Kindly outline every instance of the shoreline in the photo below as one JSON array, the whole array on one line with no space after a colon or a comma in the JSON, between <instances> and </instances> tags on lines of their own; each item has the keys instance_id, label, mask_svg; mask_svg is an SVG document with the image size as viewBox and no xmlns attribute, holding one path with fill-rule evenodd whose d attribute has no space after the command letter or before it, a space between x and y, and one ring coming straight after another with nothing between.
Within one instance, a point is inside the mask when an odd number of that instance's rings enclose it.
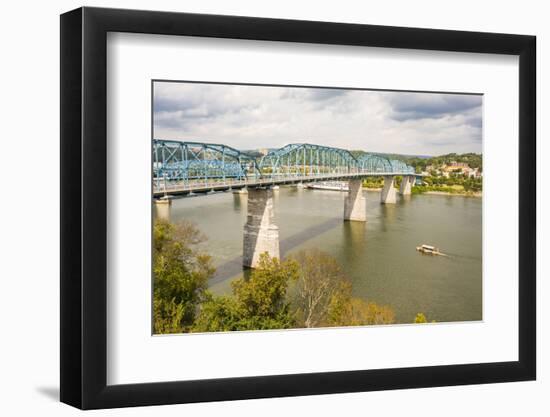
<instances>
[{"instance_id":1,"label":"shoreline","mask_svg":"<svg viewBox=\"0 0 550 417\"><path fill-rule=\"evenodd\" d=\"M482 192L475 193L459 192L454 193L443 191L426 191L414 195L423 195L421 194L430 195L455 196L471 197L476 198L482 198ZM362 187L363 190L374 192L381 192L382 188L372 188Z\"/></svg>"},{"instance_id":2,"label":"shoreline","mask_svg":"<svg viewBox=\"0 0 550 417\"><path fill-rule=\"evenodd\" d=\"M459 193L454 193L439 191L427 191L419 194L438 195L461 196L466 197L482 198L482 193L465 193L467 192Z\"/></svg>"}]
</instances>

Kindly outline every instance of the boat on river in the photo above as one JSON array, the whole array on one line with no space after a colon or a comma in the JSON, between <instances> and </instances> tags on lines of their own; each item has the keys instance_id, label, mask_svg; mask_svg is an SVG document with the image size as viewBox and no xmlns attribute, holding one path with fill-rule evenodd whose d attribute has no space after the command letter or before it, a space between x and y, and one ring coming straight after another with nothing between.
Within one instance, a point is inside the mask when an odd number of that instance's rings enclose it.
<instances>
[{"instance_id":1,"label":"boat on river","mask_svg":"<svg viewBox=\"0 0 550 417\"><path fill-rule=\"evenodd\" d=\"M349 191L348 183L347 182L335 181L326 181L324 182L319 182L308 184L307 187L309 189L328 190L335 191L345 191L345 192Z\"/></svg>"},{"instance_id":2,"label":"boat on river","mask_svg":"<svg viewBox=\"0 0 550 417\"><path fill-rule=\"evenodd\" d=\"M433 255L448 256L443 253L437 247L430 245L423 244L420 246L416 246L416 250L424 254Z\"/></svg>"}]
</instances>

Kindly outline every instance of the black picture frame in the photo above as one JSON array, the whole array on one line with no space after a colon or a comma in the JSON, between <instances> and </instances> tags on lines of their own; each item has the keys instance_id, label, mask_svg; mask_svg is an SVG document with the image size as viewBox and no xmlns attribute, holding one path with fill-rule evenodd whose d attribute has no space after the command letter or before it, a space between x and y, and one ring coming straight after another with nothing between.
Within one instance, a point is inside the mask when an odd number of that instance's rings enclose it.
<instances>
[{"instance_id":1,"label":"black picture frame","mask_svg":"<svg viewBox=\"0 0 550 417\"><path fill-rule=\"evenodd\" d=\"M289 20L84 7L61 15L61 307L61 401L82 409L89 409L275 397L532 380L536 378L536 54L536 38L531 36ZM120 32L276 41L516 55L519 59L519 294L519 361L404 368L247 377L107 386L107 268L107 122L106 99L107 90L106 51L108 32Z\"/></svg>"}]
</instances>

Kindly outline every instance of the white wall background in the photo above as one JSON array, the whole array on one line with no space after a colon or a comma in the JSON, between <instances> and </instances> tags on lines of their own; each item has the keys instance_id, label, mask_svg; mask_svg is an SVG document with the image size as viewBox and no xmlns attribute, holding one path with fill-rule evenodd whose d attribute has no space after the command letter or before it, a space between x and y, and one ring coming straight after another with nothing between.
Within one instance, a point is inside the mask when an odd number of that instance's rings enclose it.
<instances>
[{"instance_id":1,"label":"white wall background","mask_svg":"<svg viewBox=\"0 0 550 417\"><path fill-rule=\"evenodd\" d=\"M59 14L83 4L76 1L61 0L54 3L32 1L3 4L0 41L2 54L0 102L2 123L0 177L3 190L0 206L0 277L3 289L0 304L2 336L0 346L0 415L76 415L77 411L58 402L59 274ZM100 411L93 415L182 415L206 416L355 415L459 416L472 415L549 415L550 407L546 393L550 391L550 363L547 357L550 341L550 306L542 301L550 296L550 286L544 278L550 274L550 268L542 259L550 249L550 222L539 213L550 209L549 196L542 196L540 184L550 181L550 172L540 170L544 156L550 157L550 147L541 139L548 134L548 122L542 119L550 93L550 87L543 73L548 71L550 34L544 2L533 0L484 2L465 0L458 2L394 0L390 2L312 1L281 0L265 2L250 0L190 0L186 2L163 0L87 1L88 6L116 7L349 22L388 25L533 34L538 37L539 232L538 339L539 361L537 382L320 396Z\"/></svg>"}]
</instances>

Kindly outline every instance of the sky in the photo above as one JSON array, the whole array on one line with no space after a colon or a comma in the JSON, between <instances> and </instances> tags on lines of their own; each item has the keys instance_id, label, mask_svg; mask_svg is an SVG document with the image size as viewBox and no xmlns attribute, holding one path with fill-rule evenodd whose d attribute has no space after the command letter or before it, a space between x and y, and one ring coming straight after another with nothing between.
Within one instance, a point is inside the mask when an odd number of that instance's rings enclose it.
<instances>
[{"instance_id":1,"label":"sky","mask_svg":"<svg viewBox=\"0 0 550 417\"><path fill-rule=\"evenodd\" d=\"M153 102L154 122L154 138L213 143L221 143L242 150L266 148L278 148L290 143L311 143L354 150L412 155L438 155L453 153L482 152L482 95L468 95L312 88L282 87L172 82L154 82Z\"/></svg>"}]
</instances>

